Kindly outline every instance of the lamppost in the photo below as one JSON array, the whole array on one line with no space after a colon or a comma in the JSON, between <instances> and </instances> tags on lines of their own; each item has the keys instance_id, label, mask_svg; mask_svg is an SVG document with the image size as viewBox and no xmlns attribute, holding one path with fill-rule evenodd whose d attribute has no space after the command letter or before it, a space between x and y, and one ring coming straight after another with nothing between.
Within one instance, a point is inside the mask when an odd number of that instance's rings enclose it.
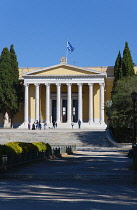
<instances>
[{"instance_id":1,"label":"lamppost","mask_svg":"<svg viewBox=\"0 0 137 210\"><path fill-rule=\"evenodd\" d=\"M133 102L133 136L132 145L132 149L135 145L136 147L136 130L135 119L136 121L135 117L136 119L135 114L135 104L137 100L137 94L135 91L131 93L131 97Z\"/></svg>"}]
</instances>

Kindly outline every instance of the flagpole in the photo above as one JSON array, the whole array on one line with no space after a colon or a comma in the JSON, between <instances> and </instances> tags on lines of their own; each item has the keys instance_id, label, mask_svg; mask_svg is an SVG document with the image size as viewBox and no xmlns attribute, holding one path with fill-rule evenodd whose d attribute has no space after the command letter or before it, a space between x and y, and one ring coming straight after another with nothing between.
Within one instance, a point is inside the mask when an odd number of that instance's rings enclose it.
<instances>
[{"instance_id":1,"label":"flagpole","mask_svg":"<svg viewBox=\"0 0 137 210\"><path fill-rule=\"evenodd\" d=\"M67 46L68 40L67 38L66 47L66 64L68 61L68 50Z\"/></svg>"}]
</instances>

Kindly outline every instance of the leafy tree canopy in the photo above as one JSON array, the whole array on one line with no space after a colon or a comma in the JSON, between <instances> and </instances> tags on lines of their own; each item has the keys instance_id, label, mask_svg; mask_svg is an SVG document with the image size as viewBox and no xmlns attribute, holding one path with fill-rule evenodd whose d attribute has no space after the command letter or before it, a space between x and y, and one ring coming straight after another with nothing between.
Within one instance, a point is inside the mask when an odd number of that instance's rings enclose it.
<instances>
[{"instance_id":1,"label":"leafy tree canopy","mask_svg":"<svg viewBox=\"0 0 137 210\"><path fill-rule=\"evenodd\" d=\"M4 116L7 111L10 115L11 120L16 112L18 111L23 100L23 90L22 86L19 81L19 77L18 64L16 54L14 50L14 46L12 44L9 52L8 48L4 48L1 54L0 59L0 109Z\"/></svg>"},{"instance_id":2,"label":"leafy tree canopy","mask_svg":"<svg viewBox=\"0 0 137 210\"><path fill-rule=\"evenodd\" d=\"M106 111L107 115L111 120L111 124L112 128L124 128L127 130L129 127L132 131L133 119L133 104L131 96L131 94L134 90L135 91L137 92L137 75L130 77L125 77L124 79L120 80L118 80L115 86L115 92L112 97L112 102L110 103L110 101L106 103ZM132 134L129 136L132 137ZM110 104L110 106L108 105ZM122 133L122 130L121 131Z\"/></svg>"}]
</instances>

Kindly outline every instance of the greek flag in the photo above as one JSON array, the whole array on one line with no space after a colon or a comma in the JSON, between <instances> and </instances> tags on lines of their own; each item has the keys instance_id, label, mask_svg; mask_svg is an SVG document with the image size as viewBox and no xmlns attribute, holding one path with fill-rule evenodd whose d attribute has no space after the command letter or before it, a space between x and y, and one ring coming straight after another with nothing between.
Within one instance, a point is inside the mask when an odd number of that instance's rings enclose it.
<instances>
[{"instance_id":1,"label":"greek flag","mask_svg":"<svg viewBox=\"0 0 137 210\"><path fill-rule=\"evenodd\" d=\"M75 48L71 46L73 45L69 44L71 43L67 41L67 48L70 53L71 54L74 50Z\"/></svg>"}]
</instances>

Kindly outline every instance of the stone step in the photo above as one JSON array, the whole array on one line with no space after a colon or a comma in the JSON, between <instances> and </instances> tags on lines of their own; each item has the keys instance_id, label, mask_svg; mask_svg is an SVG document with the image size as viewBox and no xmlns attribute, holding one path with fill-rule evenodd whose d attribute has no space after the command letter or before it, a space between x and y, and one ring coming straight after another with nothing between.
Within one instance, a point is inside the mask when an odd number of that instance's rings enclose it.
<instances>
[{"instance_id":1,"label":"stone step","mask_svg":"<svg viewBox=\"0 0 137 210\"><path fill-rule=\"evenodd\" d=\"M106 136L106 132L104 131L99 131L79 130L74 130L76 131L70 130L63 130L53 129L50 129L46 130L35 130L37 131L27 130L22 131L16 130L11 130L11 133L8 129L7 133L6 130L1 130L0 135L0 144L4 144L7 142L15 141L28 142L40 141L42 142L49 143L52 145L61 145L59 144L66 145L75 145L83 147L84 146L91 146L89 147L96 146L98 147L103 146L110 146Z\"/></svg>"}]
</instances>

